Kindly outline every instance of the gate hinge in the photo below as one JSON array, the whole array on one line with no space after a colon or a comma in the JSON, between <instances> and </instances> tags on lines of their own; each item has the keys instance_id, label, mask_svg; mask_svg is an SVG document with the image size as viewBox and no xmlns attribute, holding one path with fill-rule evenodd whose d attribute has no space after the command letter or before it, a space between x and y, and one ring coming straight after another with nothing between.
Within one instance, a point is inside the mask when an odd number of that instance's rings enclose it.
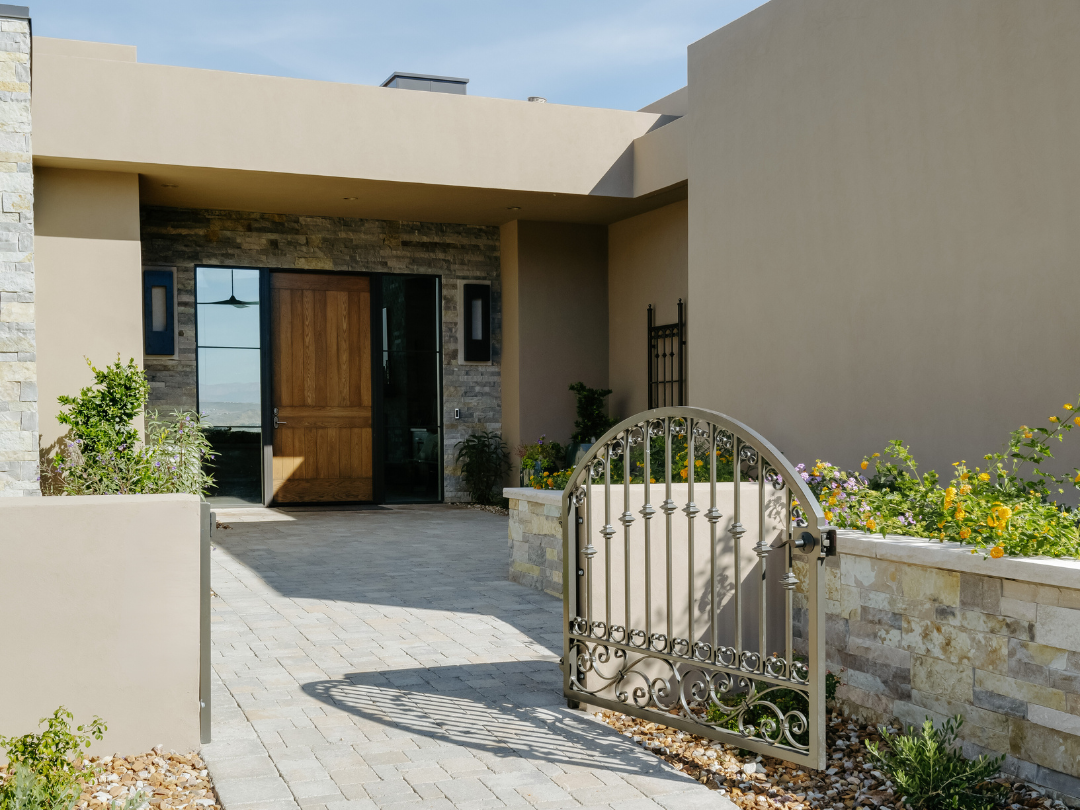
<instances>
[{"instance_id":1,"label":"gate hinge","mask_svg":"<svg viewBox=\"0 0 1080 810\"><path fill-rule=\"evenodd\" d=\"M823 550L824 556L829 557L837 556L838 550L838 544L837 529L831 528L823 533Z\"/></svg>"}]
</instances>

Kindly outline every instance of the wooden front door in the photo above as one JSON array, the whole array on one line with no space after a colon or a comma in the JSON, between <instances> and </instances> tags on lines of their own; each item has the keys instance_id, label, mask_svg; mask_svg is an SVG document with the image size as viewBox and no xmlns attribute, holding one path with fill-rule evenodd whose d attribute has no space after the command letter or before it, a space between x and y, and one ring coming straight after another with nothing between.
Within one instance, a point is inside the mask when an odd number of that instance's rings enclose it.
<instances>
[{"instance_id":1,"label":"wooden front door","mask_svg":"<svg viewBox=\"0 0 1080 810\"><path fill-rule=\"evenodd\" d=\"M373 497L370 286L368 277L306 274L272 273L273 404L276 418L273 440L273 499L279 503L352 501L370 501Z\"/></svg>"}]
</instances>

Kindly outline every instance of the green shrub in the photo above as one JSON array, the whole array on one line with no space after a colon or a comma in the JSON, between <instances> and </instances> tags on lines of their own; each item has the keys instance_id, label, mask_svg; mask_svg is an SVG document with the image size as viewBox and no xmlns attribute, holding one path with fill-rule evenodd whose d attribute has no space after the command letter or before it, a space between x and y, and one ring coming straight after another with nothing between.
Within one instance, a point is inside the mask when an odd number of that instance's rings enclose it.
<instances>
[{"instance_id":1,"label":"green shrub","mask_svg":"<svg viewBox=\"0 0 1080 810\"><path fill-rule=\"evenodd\" d=\"M569 390L576 394L576 412L577 416L570 442L586 444L597 440L612 427L619 421L607 416L605 398L612 393L612 389L595 389L587 387L582 381L569 385Z\"/></svg>"},{"instance_id":2,"label":"green shrub","mask_svg":"<svg viewBox=\"0 0 1080 810\"><path fill-rule=\"evenodd\" d=\"M502 482L510 467L510 458L508 449L500 434L492 432L478 432L468 437L457 445L456 459L460 466L465 486L474 502L482 504L494 504L501 501L501 495L496 493L496 489Z\"/></svg>"},{"instance_id":3,"label":"green shrub","mask_svg":"<svg viewBox=\"0 0 1080 810\"><path fill-rule=\"evenodd\" d=\"M191 493L205 495L214 478L207 470L207 462L216 456L211 450L200 418L196 413L174 411L169 420L160 420L155 410L146 413L146 443L95 452L85 450L85 443L78 439L69 439L53 461L54 489L66 495Z\"/></svg>"},{"instance_id":4,"label":"green shrub","mask_svg":"<svg viewBox=\"0 0 1080 810\"><path fill-rule=\"evenodd\" d=\"M69 808L80 793L79 780L93 776L94 772L81 757L81 749L90 747L92 738L100 741L108 727L98 716L87 726L79 725L73 733L69 725L74 716L61 705L51 717L40 720L46 727L43 732L8 738L0 736L0 749L4 750L13 774L0 785L0 810Z\"/></svg>"},{"instance_id":5,"label":"green shrub","mask_svg":"<svg viewBox=\"0 0 1080 810\"><path fill-rule=\"evenodd\" d=\"M145 412L146 443L142 443L132 421L144 410L149 390L145 375L133 360L123 365L118 357L116 363L100 370L87 360L95 379L94 385L84 388L77 397L61 396L57 400L68 409L57 416L58 421L69 427L69 436L52 462L45 488L55 494L76 495L111 494L153 494L176 493L205 494L214 479L206 472L207 462L213 457L199 415L175 410L168 421L160 420L156 411Z\"/></svg>"},{"instance_id":6,"label":"green shrub","mask_svg":"<svg viewBox=\"0 0 1080 810\"><path fill-rule=\"evenodd\" d=\"M990 557L1025 556L1080 557L1080 532L1077 525L1078 513L1055 500L1068 489L1080 489L1080 467L1062 476L1045 471L1041 466L1053 457L1050 442L1059 441L1080 422L1080 416L1070 417L1080 406L1080 402L1064 405L1065 417L1050 416L1050 428L1022 426L1011 433L1003 451L985 455L986 466L969 467L966 461L956 462L948 485L943 488L935 471L919 474L917 463L900 440L890 442L883 452L864 458L860 466L864 472L873 463L876 472L869 480L858 471L846 471L821 460L808 470L801 464L797 468L823 506L826 518L837 527L960 542L982 550Z\"/></svg>"},{"instance_id":7,"label":"green shrub","mask_svg":"<svg viewBox=\"0 0 1080 810\"><path fill-rule=\"evenodd\" d=\"M880 728L884 749L873 742L866 743L871 761L880 766L895 784L898 796L915 810L991 810L1008 788L991 780L997 776L1005 756L990 758L982 756L975 760L967 760L957 748L957 733L963 722L963 717L959 715L946 721L938 730L928 717L919 733L910 725L906 734L890 735L885 728Z\"/></svg>"},{"instance_id":8,"label":"green shrub","mask_svg":"<svg viewBox=\"0 0 1080 810\"><path fill-rule=\"evenodd\" d=\"M103 369L97 369L87 357L86 361L94 376L95 384L82 389L78 396L60 395L58 402L69 409L56 417L59 422L69 427L74 438L80 440L84 452L94 454L111 450L119 452L134 448L138 440L138 432L132 425L133 420L143 409L151 390L145 376L132 357L127 365L122 364L119 357L114 364Z\"/></svg>"}]
</instances>

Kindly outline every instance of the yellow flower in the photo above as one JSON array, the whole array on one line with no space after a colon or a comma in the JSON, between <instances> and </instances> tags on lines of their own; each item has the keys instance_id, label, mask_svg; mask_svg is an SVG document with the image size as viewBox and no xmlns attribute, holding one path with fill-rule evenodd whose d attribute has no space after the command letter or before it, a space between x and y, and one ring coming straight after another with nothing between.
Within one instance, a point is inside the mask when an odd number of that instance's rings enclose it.
<instances>
[{"instance_id":1,"label":"yellow flower","mask_svg":"<svg viewBox=\"0 0 1080 810\"><path fill-rule=\"evenodd\" d=\"M1080 484L1080 473L1078 473L1078 475L1073 479L1074 481L1074 483L1076 483Z\"/></svg>"},{"instance_id":2,"label":"yellow flower","mask_svg":"<svg viewBox=\"0 0 1080 810\"><path fill-rule=\"evenodd\" d=\"M966 512L961 507L957 507L955 514L955 519L959 521L964 519L966 516Z\"/></svg>"},{"instance_id":3,"label":"yellow flower","mask_svg":"<svg viewBox=\"0 0 1080 810\"><path fill-rule=\"evenodd\" d=\"M836 505L837 501L837 497L836 494L832 494L828 500L829 505Z\"/></svg>"},{"instance_id":4,"label":"yellow flower","mask_svg":"<svg viewBox=\"0 0 1080 810\"><path fill-rule=\"evenodd\" d=\"M1063 407L1066 410L1073 410L1074 406L1070 403L1066 403Z\"/></svg>"},{"instance_id":5,"label":"yellow flower","mask_svg":"<svg viewBox=\"0 0 1080 810\"><path fill-rule=\"evenodd\" d=\"M1033 438L1033 434L1030 432L1025 432L1024 434L1024 438L1029 439Z\"/></svg>"},{"instance_id":6,"label":"yellow flower","mask_svg":"<svg viewBox=\"0 0 1080 810\"><path fill-rule=\"evenodd\" d=\"M875 531L877 529L875 520L871 518L866 523L866 528L870 531Z\"/></svg>"},{"instance_id":7,"label":"yellow flower","mask_svg":"<svg viewBox=\"0 0 1080 810\"><path fill-rule=\"evenodd\" d=\"M995 559L1001 558L1005 554L1003 547L999 545L992 547L990 551L990 556Z\"/></svg>"},{"instance_id":8,"label":"yellow flower","mask_svg":"<svg viewBox=\"0 0 1080 810\"><path fill-rule=\"evenodd\" d=\"M860 466L862 470L866 470L868 467L868 463L865 459L864 461L862 461Z\"/></svg>"},{"instance_id":9,"label":"yellow flower","mask_svg":"<svg viewBox=\"0 0 1080 810\"><path fill-rule=\"evenodd\" d=\"M695 461L695 466L699 466L697 467L703 466L703 461L699 459Z\"/></svg>"},{"instance_id":10,"label":"yellow flower","mask_svg":"<svg viewBox=\"0 0 1080 810\"><path fill-rule=\"evenodd\" d=\"M945 526L945 522L943 521L938 523L939 528L943 528Z\"/></svg>"},{"instance_id":11,"label":"yellow flower","mask_svg":"<svg viewBox=\"0 0 1080 810\"><path fill-rule=\"evenodd\" d=\"M1059 421L1058 417L1056 416L1051 416L1050 418L1049 416L1049 421L1056 423Z\"/></svg>"},{"instance_id":12,"label":"yellow flower","mask_svg":"<svg viewBox=\"0 0 1080 810\"><path fill-rule=\"evenodd\" d=\"M654 477L650 477L650 482L651 484L655 484L656 483L656 479Z\"/></svg>"},{"instance_id":13,"label":"yellow flower","mask_svg":"<svg viewBox=\"0 0 1080 810\"><path fill-rule=\"evenodd\" d=\"M970 478L970 473L964 472L960 477L962 481L966 481Z\"/></svg>"},{"instance_id":14,"label":"yellow flower","mask_svg":"<svg viewBox=\"0 0 1080 810\"><path fill-rule=\"evenodd\" d=\"M956 497L957 491L954 487L951 486L946 489L945 493L946 497L952 499Z\"/></svg>"},{"instance_id":15,"label":"yellow flower","mask_svg":"<svg viewBox=\"0 0 1080 810\"><path fill-rule=\"evenodd\" d=\"M959 535L962 540L966 540L970 536L971 532L967 527L960 530Z\"/></svg>"},{"instance_id":16,"label":"yellow flower","mask_svg":"<svg viewBox=\"0 0 1080 810\"><path fill-rule=\"evenodd\" d=\"M872 456L872 458L876 458L880 457L880 453L874 453Z\"/></svg>"},{"instance_id":17,"label":"yellow flower","mask_svg":"<svg viewBox=\"0 0 1080 810\"><path fill-rule=\"evenodd\" d=\"M833 518L833 513L827 510L823 513L827 520L831 522Z\"/></svg>"},{"instance_id":18,"label":"yellow flower","mask_svg":"<svg viewBox=\"0 0 1080 810\"><path fill-rule=\"evenodd\" d=\"M978 477L980 481L986 482L990 480L990 475L987 473L981 473Z\"/></svg>"},{"instance_id":19,"label":"yellow flower","mask_svg":"<svg viewBox=\"0 0 1080 810\"><path fill-rule=\"evenodd\" d=\"M971 486L965 483L960 489L960 495L965 495L971 493Z\"/></svg>"}]
</instances>

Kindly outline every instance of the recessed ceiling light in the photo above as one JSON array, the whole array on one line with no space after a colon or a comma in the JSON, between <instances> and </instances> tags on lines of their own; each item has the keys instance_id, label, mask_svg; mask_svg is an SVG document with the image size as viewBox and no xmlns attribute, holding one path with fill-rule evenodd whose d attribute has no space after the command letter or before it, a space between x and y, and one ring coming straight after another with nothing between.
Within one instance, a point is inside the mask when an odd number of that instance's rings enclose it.
<instances>
[{"instance_id":1,"label":"recessed ceiling light","mask_svg":"<svg viewBox=\"0 0 1080 810\"><path fill-rule=\"evenodd\" d=\"M521 206L511 206L507 207L507 210L514 211L521 210Z\"/></svg>"},{"instance_id":2,"label":"recessed ceiling light","mask_svg":"<svg viewBox=\"0 0 1080 810\"><path fill-rule=\"evenodd\" d=\"M357 197L353 196L346 196L348 197L343 197L343 200L349 201L353 201L358 199Z\"/></svg>"},{"instance_id":3,"label":"recessed ceiling light","mask_svg":"<svg viewBox=\"0 0 1080 810\"><path fill-rule=\"evenodd\" d=\"M179 188L178 184L167 183L163 183L161 184L163 188Z\"/></svg>"}]
</instances>

